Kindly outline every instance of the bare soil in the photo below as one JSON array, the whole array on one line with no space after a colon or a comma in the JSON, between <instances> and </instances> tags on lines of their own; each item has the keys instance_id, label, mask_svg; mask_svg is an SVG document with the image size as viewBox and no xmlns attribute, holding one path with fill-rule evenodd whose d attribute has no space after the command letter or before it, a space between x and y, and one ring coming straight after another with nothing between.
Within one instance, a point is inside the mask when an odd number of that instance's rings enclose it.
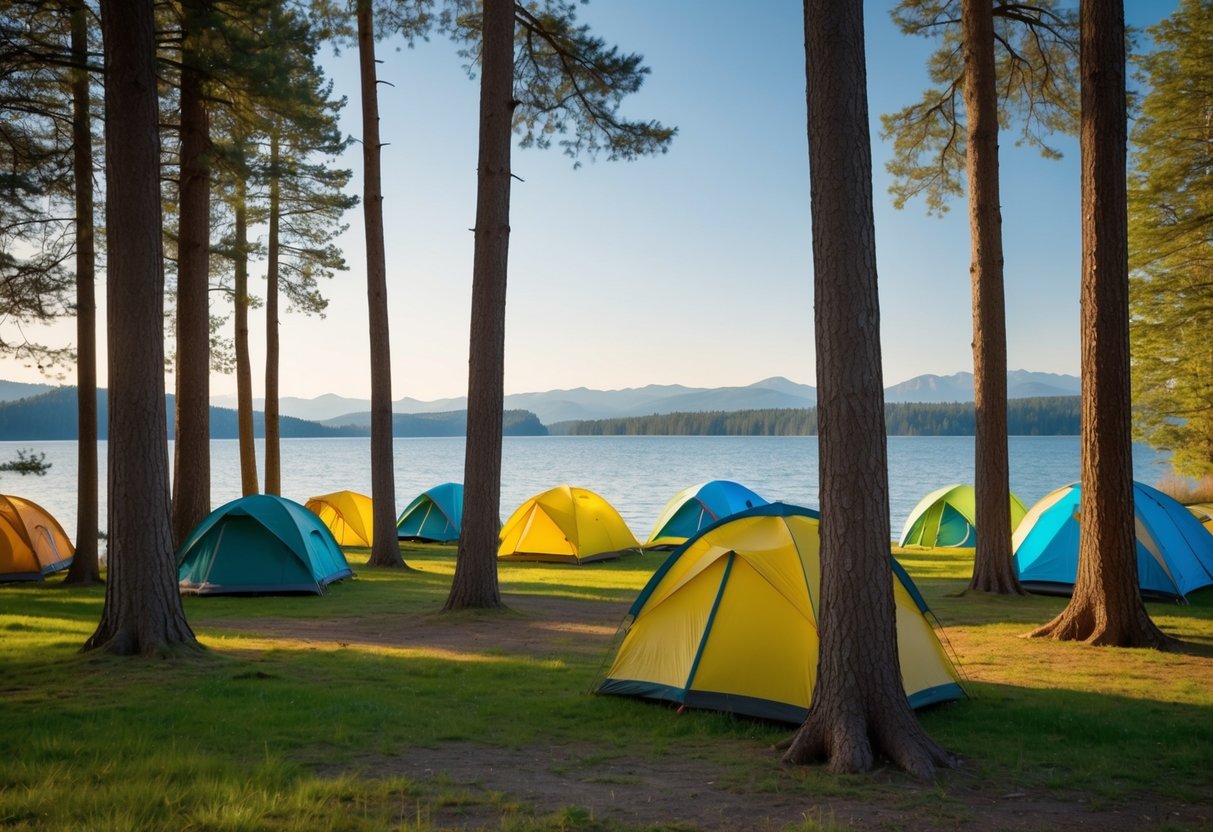
<instances>
[{"instance_id":1,"label":"bare soil","mask_svg":"<svg viewBox=\"0 0 1213 832\"><path fill-rule=\"evenodd\" d=\"M921 784L890 768L868 775L861 800L843 786L841 795L812 795L805 770L780 765L778 750L757 747L724 765L710 755L627 755L593 747L537 745L517 750L469 743L446 743L434 748L412 747L397 757L362 761L367 772L403 775L427 787L424 819L438 829L499 829L504 811L539 816L562 815L567 829L611 829L619 825L658 830L781 830L785 828L879 830L1088 830L1110 832L1150 829L1213 829L1213 806L1180 804L1160 799L1120 805L1091 805L1081 798L1062 800L1044 793L994 791L961 768L942 774L939 784ZM220 627L309 643L321 650L359 644L545 657L574 653L600 655L607 649L627 610L626 604L512 594L505 600L516 620L504 628L498 616L402 614L388 621L360 619L273 619L223 620ZM405 806L401 821L418 820Z\"/></svg>"}]
</instances>

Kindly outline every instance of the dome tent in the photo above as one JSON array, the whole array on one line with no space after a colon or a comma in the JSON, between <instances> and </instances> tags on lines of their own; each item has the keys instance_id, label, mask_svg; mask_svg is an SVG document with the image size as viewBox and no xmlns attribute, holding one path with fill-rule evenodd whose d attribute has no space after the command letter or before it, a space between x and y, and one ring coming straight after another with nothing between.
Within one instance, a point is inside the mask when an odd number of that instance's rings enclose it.
<instances>
[{"instance_id":1,"label":"dome tent","mask_svg":"<svg viewBox=\"0 0 1213 832\"><path fill-rule=\"evenodd\" d=\"M1133 482L1133 493L1139 585L1143 595L1182 600L1191 591L1213 584L1213 537L1188 510L1172 498L1140 482ZM1013 537L1014 561L1021 584L1032 592L1070 594L1077 575L1080 523L1081 486L1074 482L1048 494L1032 507Z\"/></svg>"},{"instance_id":2,"label":"dome tent","mask_svg":"<svg viewBox=\"0 0 1213 832\"><path fill-rule=\"evenodd\" d=\"M639 550L639 543L617 511L598 494L583 488L560 485L528 499L507 519L500 533L499 558L504 559L580 563L618 557L624 550Z\"/></svg>"},{"instance_id":3,"label":"dome tent","mask_svg":"<svg viewBox=\"0 0 1213 832\"><path fill-rule=\"evenodd\" d=\"M629 611L631 622L599 692L666 700L685 705L801 724L811 703L817 663L817 612L820 602L819 514L807 509L775 502L738 513L704 530L674 551L654 574ZM911 706L918 707L963 696L957 675L927 619L925 602L904 570L891 558L898 648L904 687Z\"/></svg>"},{"instance_id":4,"label":"dome tent","mask_svg":"<svg viewBox=\"0 0 1213 832\"><path fill-rule=\"evenodd\" d=\"M936 490L925 496L909 514L899 540L899 547L911 546L929 548L974 548L976 544L976 527L975 488L969 485L951 485ZM1016 495L1010 493L1010 527L1013 532L1025 515L1026 508Z\"/></svg>"},{"instance_id":5,"label":"dome tent","mask_svg":"<svg viewBox=\"0 0 1213 832\"><path fill-rule=\"evenodd\" d=\"M681 544L707 526L727 516L754 506L765 505L767 501L751 490L735 482L724 480L713 480L688 487L678 492L666 505L656 521L654 528L644 546L648 548L673 547Z\"/></svg>"},{"instance_id":6,"label":"dome tent","mask_svg":"<svg viewBox=\"0 0 1213 832\"><path fill-rule=\"evenodd\" d=\"M197 526L176 554L181 592L193 594L276 594L303 593L322 594L328 584L354 575L332 534L316 515L297 503L278 496L258 494L237 499L215 510Z\"/></svg>"},{"instance_id":7,"label":"dome tent","mask_svg":"<svg viewBox=\"0 0 1213 832\"><path fill-rule=\"evenodd\" d=\"M461 527L463 503L463 487L461 483L448 482L430 488L413 499L400 515L397 522L397 537L401 540L413 540L425 542L452 542L458 540Z\"/></svg>"},{"instance_id":8,"label":"dome tent","mask_svg":"<svg viewBox=\"0 0 1213 832\"><path fill-rule=\"evenodd\" d=\"M74 555L74 547L59 523L48 511L32 501L18 496L0 495L0 582L13 581L36 581L70 566Z\"/></svg>"},{"instance_id":9,"label":"dome tent","mask_svg":"<svg viewBox=\"0 0 1213 832\"><path fill-rule=\"evenodd\" d=\"M373 506L371 498L356 492L345 490L309 498L304 507L316 514L329 529L340 546L350 546L369 547L373 545Z\"/></svg>"}]
</instances>

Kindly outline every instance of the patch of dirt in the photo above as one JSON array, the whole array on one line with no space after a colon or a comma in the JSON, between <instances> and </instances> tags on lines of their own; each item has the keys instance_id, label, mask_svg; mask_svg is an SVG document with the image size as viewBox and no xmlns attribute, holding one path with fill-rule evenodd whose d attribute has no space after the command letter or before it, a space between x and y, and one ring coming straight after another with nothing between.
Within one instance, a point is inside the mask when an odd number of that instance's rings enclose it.
<instances>
[{"instance_id":1,"label":"patch of dirt","mask_svg":"<svg viewBox=\"0 0 1213 832\"><path fill-rule=\"evenodd\" d=\"M812 794L806 770L781 766L775 749L755 749L726 765L704 757L631 755L593 747L547 746L507 749L468 743L446 743L434 748L412 747L398 757L367 759L354 767L380 775L397 773L423 785L431 825L443 829L499 828L504 807L541 816L565 812L569 829L618 823L668 830L778 830L808 821L807 828L874 830L931 829L1024 832L1066 829L1099 832L1139 832L1144 829L1213 828L1213 807L1155 801L1109 807L1056 799L1045 794L993 793L969 786L964 769L943 775L939 785L921 785L890 769L869 776L877 789L865 788L865 801L848 796ZM503 626L500 614L400 613L375 620L267 618L215 621L215 627L307 643L324 650L359 644L426 650L550 657L554 655L603 655L629 608L626 603L509 594L510 626ZM405 811L400 820L414 821Z\"/></svg>"}]
</instances>

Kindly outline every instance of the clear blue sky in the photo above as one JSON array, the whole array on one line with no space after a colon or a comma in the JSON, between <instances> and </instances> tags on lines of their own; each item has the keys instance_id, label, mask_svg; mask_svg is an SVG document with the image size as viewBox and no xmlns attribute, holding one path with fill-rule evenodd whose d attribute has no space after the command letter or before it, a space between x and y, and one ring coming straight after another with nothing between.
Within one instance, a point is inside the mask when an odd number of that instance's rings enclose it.
<instances>
[{"instance_id":1,"label":"clear blue sky","mask_svg":"<svg viewBox=\"0 0 1213 832\"><path fill-rule=\"evenodd\" d=\"M577 387L608 389L670 383L710 387L748 384L775 375L814 384L813 311L801 3L764 0L744 9L719 1L599 0L581 8L579 16L607 41L644 55L651 74L623 112L679 127L668 154L629 163L587 162L578 170L557 150L515 150L512 207L505 385L507 393ZM466 374L475 195L478 90L449 44L437 38L407 50L392 42L380 43L381 121L392 337L393 397L437 398L464 394ZM897 212L889 201L878 117L916 99L926 85L924 63L934 43L901 35L888 20L889 2L865 2L885 384L919 375L972 370L967 207L962 199L943 220L927 217L921 202ZM1079 201L1077 143L1058 139L1066 158L1055 162L1016 146L1006 132L1001 144L1009 367L1078 374ZM351 268L323 288L331 303L325 320L286 315L282 327L282 394L309 397L328 392L368 398L365 275L361 207L350 213L344 248ZM359 136L356 61L352 51L324 62L339 91L349 97L344 129ZM1127 0L1129 23L1148 26L1175 8L1172 0ZM261 395L264 326L254 310L254 384ZM234 376L214 376L212 395L235 393ZM360 184L358 148L345 159ZM4 377L36 380L13 369Z\"/></svg>"}]
</instances>

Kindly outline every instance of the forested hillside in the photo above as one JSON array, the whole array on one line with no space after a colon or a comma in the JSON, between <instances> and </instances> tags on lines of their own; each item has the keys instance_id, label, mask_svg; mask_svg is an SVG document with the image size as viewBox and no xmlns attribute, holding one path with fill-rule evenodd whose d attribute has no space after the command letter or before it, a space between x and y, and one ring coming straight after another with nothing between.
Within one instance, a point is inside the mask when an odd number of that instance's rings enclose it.
<instances>
[{"instance_id":1,"label":"forested hillside","mask_svg":"<svg viewBox=\"0 0 1213 832\"><path fill-rule=\"evenodd\" d=\"M817 431L817 413L815 408L667 414L640 417L557 423L548 427L551 434L568 435L716 435L773 436L815 435ZM974 433L974 407L971 402L942 404L924 403L888 403L885 408L888 435L968 436ZM1009 433L1013 435L1077 435L1079 431L1079 397L1045 397L1011 400L1008 406Z\"/></svg>"}]
</instances>

